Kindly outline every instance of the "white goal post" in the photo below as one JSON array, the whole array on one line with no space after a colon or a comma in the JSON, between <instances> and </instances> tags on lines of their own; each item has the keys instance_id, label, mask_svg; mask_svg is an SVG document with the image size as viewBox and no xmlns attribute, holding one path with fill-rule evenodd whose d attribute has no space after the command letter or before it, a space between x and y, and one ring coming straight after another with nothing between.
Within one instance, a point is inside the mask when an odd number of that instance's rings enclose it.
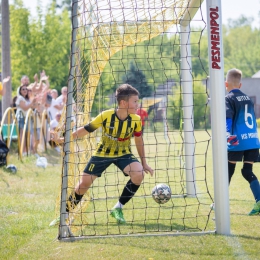
<instances>
[{"instance_id":1,"label":"white goal post","mask_svg":"<svg viewBox=\"0 0 260 260\"><path fill-rule=\"evenodd\" d=\"M213 161L214 187L215 212L216 224L216 232L219 234L230 235L230 224L229 201L228 174L227 153L226 134L225 105L224 66L223 46L222 35L222 23L221 4L221 0L207 0L207 13L208 35L209 66L211 107L211 117L212 139Z\"/></svg>"}]
</instances>

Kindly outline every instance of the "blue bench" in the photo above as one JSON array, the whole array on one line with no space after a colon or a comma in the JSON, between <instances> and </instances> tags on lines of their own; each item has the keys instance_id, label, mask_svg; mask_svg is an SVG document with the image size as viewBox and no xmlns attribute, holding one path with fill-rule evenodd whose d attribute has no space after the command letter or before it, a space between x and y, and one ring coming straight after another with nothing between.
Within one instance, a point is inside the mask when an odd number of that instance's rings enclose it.
<instances>
[{"instance_id":1,"label":"blue bench","mask_svg":"<svg viewBox=\"0 0 260 260\"><path fill-rule=\"evenodd\" d=\"M16 130L16 125L13 126L13 130L12 127L12 125L5 124L3 125L2 126L2 140L5 141L9 138L11 138L11 139L16 141L17 139L18 141L17 128ZM12 134L11 136L11 132L12 130Z\"/></svg>"}]
</instances>

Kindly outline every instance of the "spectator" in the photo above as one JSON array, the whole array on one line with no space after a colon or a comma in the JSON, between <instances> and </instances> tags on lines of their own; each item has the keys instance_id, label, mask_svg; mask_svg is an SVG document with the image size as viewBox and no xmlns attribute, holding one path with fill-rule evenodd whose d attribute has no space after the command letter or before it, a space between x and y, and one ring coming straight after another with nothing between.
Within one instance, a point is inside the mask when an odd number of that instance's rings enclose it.
<instances>
[{"instance_id":1,"label":"spectator","mask_svg":"<svg viewBox=\"0 0 260 260\"><path fill-rule=\"evenodd\" d=\"M58 126L60 122L61 117L61 113L59 112L57 112L54 119L50 122L50 131L51 131L55 130ZM60 153L60 147L56 145L56 143L51 140L50 142L49 142L52 147L54 147L55 150Z\"/></svg>"},{"instance_id":2,"label":"spectator","mask_svg":"<svg viewBox=\"0 0 260 260\"><path fill-rule=\"evenodd\" d=\"M35 73L34 78L35 82L29 85L28 90L29 88L32 92L32 96L37 96L38 101L38 105L37 109L40 114L44 111L43 110L50 106L50 99L48 105L48 98L50 98L50 96L48 96L49 89L49 85L48 76L46 76L45 71L42 71L40 75L41 75L40 82L38 82L38 75L36 74Z\"/></svg>"},{"instance_id":3,"label":"spectator","mask_svg":"<svg viewBox=\"0 0 260 260\"><path fill-rule=\"evenodd\" d=\"M0 95L3 96L5 95L6 89L6 83L10 80L10 76L7 77L3 79L3 80L2 82L1 72L0 75Z\"/></svg>"},{"instance_id":4,"label":"spectator","mask_svg":"<svg viewBox=\"0 0 260 260\"><path fill-rule=\"evenodd\" d=\"M24 127L25 122L25 118L29 109L32 108L32 109L35 108L37 99L34 96L31 101L29 98L27 87L26 85L21 85L17 90L17 97L16 104L17 110L16 115L18 122L20 137L21 138L22 138ZM23 149L24 153L26 151L25 147L24 145Z\"/></svg>"},{"instance_id":5,"label":"spectator","mask_svg":"<svg viewBox=\"0 0 260 260\"><path fill-rule=\"evenodd\" d=\"M56 99L58 107L58 108L60 111L61 113L62 111L64 106L66 105L67 101L67 93L68 91L66 86L62 87L61 91L61 95Z\"/></svg>"},{"instance_id":6,"label":"spectator","mask_svg":"<svg viewBox=\"0 0 260 260\"><path fill-rule=\"evenodd\" d=\"M58 95L58 93L56 89L51 89L53 90L49 90L49 92L52 98L50 106L47 109L50 120L56 119L55 118L55 117L57 113L58 112L63 108L63 104L61 107L58 103L56 99L57 99Z\"/></svg>"},{"instance_id":7,"label":"spectator","mask_svg":"<svg viewBox=\"0 0 260 260\"><path fill-rule=\"evenodd\" d=\"M61 114L65 105L66 107L67 101L67 97L68 89L65 85L60 92L62 93L56 100L60 107L61 108L60 110ZM76 108L75 101L72 97L72 108L71 121L75 122L76 120L75 121L75 116Z\"/></svg>"},{"instance_id":8,"label":"spectator","mask_svg":"<svg viewBox=\"0 0 260 260\"><path fill-rule=\"evenodd\" d=\"M16 113L16 104L17 96L14 96L12 100L12 102L11 106L14 110Z\"/></svg>"},{"instance_id":9,"label":"spectator","mask_svg":"<svg viewBox=\"0 0 260 260\"><path fill-rule=\"evenodd\" d=\"M136 114L140 116L142 123L142 133L144 133L145 122L148 118L148 113L141 107L140 106L137 110Z\"/></svg>"},{"instance_id":10,"label":"spectator","mask_svg":"<svg viewBox=\"0 0 260 260\"><path fill-rule=\"evenodd\" d=\"M49 90L49 85L48 76L46 76L44 69L40 74L40 82L39 82L37 73L34 76L34 83L31 84L30 88L31 88L34 95L38 95L47 92L48 88Z\"/></svg>"},{"instance_id":11,"label":"spectator","mask_svg":"<svg viewBox=\"0 0 260 260\"><path fill-rule=\"evenodd\" d=\"M27 86L25 87L29 86L30 82L29 77L27 75L23 75L20 82L21 82L21 85L19 86Z\"/></svg>"},{"instance_id":12,"label":"spectator","mask_svg":"<svg viewBox=\"0 0 260 260\"><path fill-rule=\"evenodd\" d=\"M41 116L39 111L38 110L39 106L39 102L38 98L36 103L35 101L33 100L37 98L37 95L34 95L32 91L32 86L31 84L27 87L28 95L29 99L32 103L35 102L34 106L32 107L34 114L33 119L31 122L31 130L30 128L31 137L32 143L31 141L33 154L37 155L37 150L40 140L41 122Z\"/></svg>"}]
</instances>

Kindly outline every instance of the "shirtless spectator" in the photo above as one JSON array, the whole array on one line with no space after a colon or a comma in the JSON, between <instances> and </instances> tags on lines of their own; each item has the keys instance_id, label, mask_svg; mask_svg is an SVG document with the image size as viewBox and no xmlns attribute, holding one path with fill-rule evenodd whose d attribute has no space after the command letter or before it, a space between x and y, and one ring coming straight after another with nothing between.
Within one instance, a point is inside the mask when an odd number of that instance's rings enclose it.
<instances>
[{"instance_id":1,"label":"shirtless spectator","mask_svg":"<svg viewBox=\"0 0 260 260\"><path fill-rule=\"evenodd\" d=\"M50 94L52 98L51 103L47 110L48 112L48 113L50 120L56 119L55 118L55 117L57 113L58 111L59 113L61 106L63 109L63 106L59 105L57 101L58 93L59 92L55 89L49 89L49 94Z\"/></svg>"},{"instance_id":2,"label":"shirtless spectator","mask_svg":"<svg viewBox=\"0 0 260 260\"><path fill-rule=\"evenodd\" d=\"M56 100L58 105L57 109L58 108L61 113L62 113L63 108L66 104L67 100L67 93L68 91L66 86L64 86L64 88L63 86L61 90L61 94Z\"/></svg>"},{"instance_id":3,"label":"shirtless spectator","mask_svg":"<svg viewBox=\"0 0 260 260\"><path fill-rule=\"evenodd\" d=\"M59 112L57 112L54 119L50 122L50 131L51 131L55 130L58 126L60 122L61 117L61 113ZM54 147L55 150L60 153L60 147L56 145L53 141L51 141L49 142L52 147Z\"/></svg>"}]
</instances>

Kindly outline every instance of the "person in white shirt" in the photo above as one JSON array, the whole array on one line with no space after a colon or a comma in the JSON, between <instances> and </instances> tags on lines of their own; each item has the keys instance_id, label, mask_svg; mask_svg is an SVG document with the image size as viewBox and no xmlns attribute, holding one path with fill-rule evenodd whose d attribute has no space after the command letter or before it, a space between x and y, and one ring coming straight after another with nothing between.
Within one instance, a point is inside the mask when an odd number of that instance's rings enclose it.
<instances>
[{"instance_id":1,"label":"person in white shirt","mask_svg":"<svg viewBox=\"0 0 260 260\"><path fill-rule=\"evenodd\" d=\"M58 111L59 112L60 112L60 108L64 108L63 107L62 105L61 107L57 101L57 99L58 93L56 89L51 89L50 88L49 93L52 98L50 106L47 108L49 119L50 117L50 121L54 119L55 119L55 117Z\"/></svg>"},{"instance_id":2,"label":"person in white shirt","mask_svg":"<svg viewBox=\"0 0 260 260\"><path fill-rule=\"evenodd\" d=\"M28 92L27 85L22 85L17 89L17 93L16 108L17 106L16 117L18 122L20 137L20 141L21 139L23 134L25 121L26 115L30 108L33 109L36 107L37 98L35 97L30 100L29 97ZM26 152L26 149L24 144L23 151Z\"/></svg>"},{"instance_id":3,"label":"person in white shirt","mask_svg":"<svg viewBox=\"0 0 260 260\"><path fill-rule=\"evenodd\" d=\"M54 119L52 121L51 119L50 126L50 131L51 131L55 130L58 126L61 118L61 113L59 112L57 112ZM52 141L49 142L52 147L54 147L55 150L60 153L60 147L56 145L56 143Z\"/></svg>"},{"instance_id":4,"label":"person in white shirt","mask_svg":"<svg viewBox=\"0 0 260 260\"><path fill-rule=\"evenodd\" d=\"M63 86L61 90L61 94L56 100L56 101L59 107L60 112L62 113L63 107L66 105L67 101L67 94L68 90L66 86L64 86L64 88Z\"/></svg>"}]
</instances>

